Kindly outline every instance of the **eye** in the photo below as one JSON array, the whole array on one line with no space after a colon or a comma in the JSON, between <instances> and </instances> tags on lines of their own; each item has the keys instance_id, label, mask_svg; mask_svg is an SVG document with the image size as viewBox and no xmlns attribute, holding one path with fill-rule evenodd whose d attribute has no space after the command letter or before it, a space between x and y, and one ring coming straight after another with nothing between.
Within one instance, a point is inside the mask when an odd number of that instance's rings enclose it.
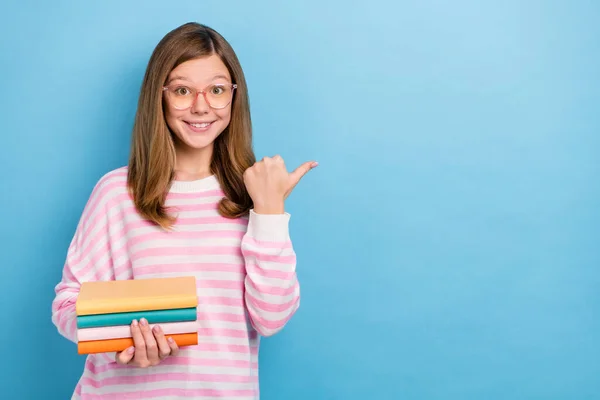
<instances>
[{"instance_id":1,"label":"eye","mask_svg":"<svg viewBox=\"0 0 600 400\"><path fill-rule=\"evenodd\" d=\"M190 89L184 86L182 86L174 89L174 93L179 96L187 96L191 94L192 93Z\"/></svg>"},{"instance_id":2,"label":"eye","mask_svg":"<svg viewBox=\"0 0 600 400\"><path fill-rule=\"evenodd\" d=\"M224 93L225 91L225 87L216 85L211 88L211 94L216 95L220 95Z\"/></svg>"}]
</instances>

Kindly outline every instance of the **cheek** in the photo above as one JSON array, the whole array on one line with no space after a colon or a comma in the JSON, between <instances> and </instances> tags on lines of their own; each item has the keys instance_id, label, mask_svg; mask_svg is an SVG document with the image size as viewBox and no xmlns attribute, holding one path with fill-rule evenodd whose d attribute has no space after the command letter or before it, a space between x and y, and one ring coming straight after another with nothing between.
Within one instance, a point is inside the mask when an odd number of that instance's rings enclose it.
<instances>
[{"instance_id":1,"label":"cheek","mask_svg":"<svg viewBox=\"0 0 600 400\"><path fill-rule=\"evenodd\" d=\"M165 120L172 132L176 132L177 130L177 123L181 116L176 113L175 111L175 113L169 110L165 110L164 114Z\"/></svg>"},{"instance_id":2,"label":"cheek","mask_svg":"<svg viewBox=\"0 0 600 400\"><path fill-rule=\"evenodd\" d=\"M223 121L227 124L230 122L231 116L231 109L229 106L228 108L221 110L215 110L216 115Z\"/></svg>"}]
</instances>

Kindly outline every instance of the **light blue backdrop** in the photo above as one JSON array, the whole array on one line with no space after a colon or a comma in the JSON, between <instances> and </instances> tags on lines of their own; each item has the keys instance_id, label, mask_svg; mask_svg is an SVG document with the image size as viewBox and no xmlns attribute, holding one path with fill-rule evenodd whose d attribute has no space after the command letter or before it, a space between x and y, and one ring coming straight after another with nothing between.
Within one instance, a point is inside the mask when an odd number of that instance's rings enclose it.
<instances>
[{"instance_id":1,"label":"light blue backdrop","mask_svg":"<svg viewBox=\"0 0 600 400\"><path fill-rule=\"evenodd\" d=\"M260 368L263 400L327 400L600 399L600 378L600 3L593 1L370 1L366 2L328 1L277 2L135 1L72 2L58 1L3 2L0 8L0 166L2 342L2 399L68 399L84 364L74 345L60 337L50 321L50 306L72 234L93 185L104 172L125 164L140 81L152 49L167 31L187 21L203 22L219 30L237 50L249 82L258 157L280 153L291 168L314 157L322 165L305 177L288 201L303 296L299 312L282 333L263 342Z\"/></svg>"}]
</instances>

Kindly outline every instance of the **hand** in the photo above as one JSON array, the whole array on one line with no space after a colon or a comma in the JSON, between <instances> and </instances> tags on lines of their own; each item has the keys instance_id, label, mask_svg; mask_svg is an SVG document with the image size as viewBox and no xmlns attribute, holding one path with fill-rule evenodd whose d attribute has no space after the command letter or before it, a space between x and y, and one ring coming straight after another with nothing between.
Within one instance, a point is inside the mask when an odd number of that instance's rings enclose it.
<instances>
[{"instance_id":1,"label":"hand","mask_svg":"<svg viewBox=\"0 0 600 400\"><path fill-rule=\"evenodd\" d=\"M145 368L157 365L164 359L170 355L177 355L179 349L176 343L172 338L166 339L159 325L156 325L151 329L146 319L142 318L139 324L135 319L131 325L131 330L134 346L116 354L115 358L117 363L123 365L130 365Z\"/></svg>"},{"instance_id":2,"label":"hand","mask_svg":"<svg viewBox=\"0 0 600 400\"><path fill-rule=\"evenodd\" d=\"M256 163L245 171L243 177L248 192L254 203L254 212L261 214L280 214L284 212L284 202L293 189L307 172L319 164L315 162L305 162L292 172L288 173L283 158L277 155L272 158L265 157L260 161Z\"/></svg>"}]
</instances>

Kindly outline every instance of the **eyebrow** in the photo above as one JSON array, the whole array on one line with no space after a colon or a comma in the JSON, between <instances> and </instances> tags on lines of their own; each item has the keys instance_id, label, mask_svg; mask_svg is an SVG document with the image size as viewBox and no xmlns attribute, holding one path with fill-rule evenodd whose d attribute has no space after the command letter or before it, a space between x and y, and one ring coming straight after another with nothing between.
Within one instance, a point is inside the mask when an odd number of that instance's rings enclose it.
<instances>
[{"instance_id":1,"label":"eyebrow","mask_svg":"<svg viewBox=\"0 0 600 400\"><path fill-rule=\"evenodd\" d=\"M190 82L186 77L181 76L177 75L170 78L167 82L168 83L169 83L175 80L182 80Z\"/></svg>"},{"instance_id":2,"label":"eyebrow","mask_svg":"<svg viewBox=\"0 0 600 400\"><path fill-rule=\"evenodd\" d=\"M167 84L175 80L183 80L188 82L192 82L187 78L183 76L177 75L172 77L167 81ZM216 75L210 80L213 81L219 79L223 79L228 80L230 79L226 76L221 74L217 75Z\"/></svg>"}]
</instances>

